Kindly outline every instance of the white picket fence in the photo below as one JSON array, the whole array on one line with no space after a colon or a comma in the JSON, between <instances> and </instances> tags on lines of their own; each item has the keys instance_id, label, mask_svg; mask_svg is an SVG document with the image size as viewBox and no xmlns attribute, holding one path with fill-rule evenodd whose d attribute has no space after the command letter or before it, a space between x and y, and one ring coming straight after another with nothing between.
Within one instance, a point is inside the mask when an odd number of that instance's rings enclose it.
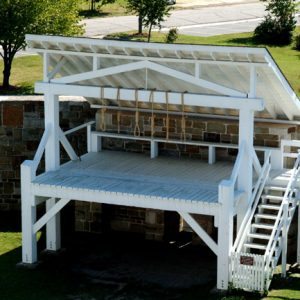
<instances>
[{"instance_id":1,"label":"white picket fence","mask_svg":"<svg viewBox=\"0 0 300 300\"><path fill-rule=\"evenodd\" d=\"M252 291L264 291L268 285L269 277L269 272L265 268L265 260L264 255L259 255L247 253L232 253L230 261L230 281L234 288Z\"/></svg>"}]
</instances>

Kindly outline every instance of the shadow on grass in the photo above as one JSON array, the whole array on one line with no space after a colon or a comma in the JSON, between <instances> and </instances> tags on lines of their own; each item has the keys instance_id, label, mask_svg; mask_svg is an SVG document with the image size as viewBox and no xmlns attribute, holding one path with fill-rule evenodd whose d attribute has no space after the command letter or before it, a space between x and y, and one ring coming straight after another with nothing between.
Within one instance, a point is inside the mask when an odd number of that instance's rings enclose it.
<instances>
[{"instance_id":1,"label":"shadow on grass","mask_svg":"<svg viewBox=\"0 0 300 300\"><path fill-rule=\"evenodd\" d=\"M0 88L0 95L31 95L35 94L34 91L34 86L29 84L23 84L25 85L17 86L10 86L10 88L8 89L4 89L1 85Z\"/></svg>"},{"instance_id":2,"label":"shadow on grass","mask_svg":"<svg viewBox=\"0 0 300 300\"><path fill-rule=\"evenodd\" d=\"M137 34L139 33L119 33L115 34L111 34L104 37L103 39L110 40L115 40L132 41L137 41L144 42L148 35L146 34L148 33Z\"/></svg>"},{"instance_id":3,"label":"shadow on grass","mask_svg":"<svg viewBox=\"0 0 300 300\"><path fill-rule=\"evenodd\" d=\"M249 46L262 46L252 37L242 37L240 38L235 38L227 40L228 43L231 43L236 45Z\"/></svg>"},{"instance_id":4,"label":"shadow on grass","mask_svg":"<svg viewBox=\"0 0 300 300\"><path fill-rule=\"evenodd\" d=\"M83 17L84 18L93 18L106 17L110 15L109 13L101 11L102 10L92 10L94 11L88 10L82 10L79 12L79 16Z\"/></svg>"}]
</instances>

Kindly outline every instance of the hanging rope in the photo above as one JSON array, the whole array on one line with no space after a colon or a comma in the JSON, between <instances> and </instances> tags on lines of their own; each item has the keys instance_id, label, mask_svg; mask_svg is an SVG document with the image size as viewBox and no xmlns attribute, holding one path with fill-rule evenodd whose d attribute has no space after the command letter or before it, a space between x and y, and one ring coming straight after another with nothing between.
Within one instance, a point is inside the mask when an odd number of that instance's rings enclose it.
<instances>
[{"instance_id":1,"label":"hanging rope","mask_svg":"<svg viewBox=\"0 0 300 300\"><path fill-rule=\"evenodd\" d=\"M106 114L106 109L107 108L103 107L101 109L101 122L100 127L101 131L106 131L106 122L105 118ZM101 93L100 98L101 96L102 105L105 105L104 98L104 89L105 88L101 87Z\"/></svg>"},{"instance_id":2,"label":"hanging rope","mask_svg":"<svg viewBox=\"0 0 300 300\"><path fill-rule=\"evenodd\" d=\"M137 137L135 136L140 136L139 118L139 112L138 95L138 91L136 88L135 93L135 102L136 106L135 119L134 136Z\"/></svg>"},{"instance_id":3,"label":"hanging rope","mask_svg":"<svg viewBox=\"0 0 300 300\"><path fill-rule=\"evenodd\" d=\"M169 138L169 96L168 91L165 92L166 94L165 93L166 97L166 125L165 123L166 127L166 139L168 142Z\"/></svg>"},{"instance_id":4,"label":"hanging rope","mask_svg":"<svg viewBox=\"0 0 300 300\"><path fill-rule=\"evenodd\" d=\"M151 120L150 118L151 124L151 138L153 138L155 133L155 123L154 106L154 90L151 90L149 98L149 102L151 103Z\"/></svg>"},{"instance_id":5,"label":"hanging rope","mask_svg":"<svg viewBox=\"0 0 300 300\"><path fill-rule=\"evenodd\" d=\"M117 112L117 130L118 134L120 133L120 129L121 117L121 112L119 109ZM118 106L120 109L120 88L118 88L117 91L117 98L116 96Z\"/></svg>"},{"instance_id":6,"label":"hanging rope","mask_svg":"<svg viewBox=\"0 0 300 300\"><path fill-rule=\"evenodd\" d=\"M181 94L181 106L182 110L181 125L181 136L180 134L181 141L186 141L186 124L185 111L185 107L184 96L185 92Z\"/></svg>"}]
</instances>

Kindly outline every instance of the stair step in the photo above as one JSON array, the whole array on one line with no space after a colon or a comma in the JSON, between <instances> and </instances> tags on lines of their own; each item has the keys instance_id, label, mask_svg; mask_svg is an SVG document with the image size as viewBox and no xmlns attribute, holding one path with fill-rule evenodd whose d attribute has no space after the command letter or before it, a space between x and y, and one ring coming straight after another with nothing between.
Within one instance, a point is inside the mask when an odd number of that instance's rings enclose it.
<instances>
[{"instance_id":1,"label":"stair step","mask_svg":"<svg viewBox=\"0 0 300 300\"><path fill-rule=\"evenodd\" d=\"M283 196L275 196L271 195L267 194L269 195L262 195L262 199L266 199L278 201L282 201L283 200Z\"/></svg>"},{"instance_id":2,"label":"stair step","mask_svg":"<svg viewBox=\"0 0 300 300\"><path fill-rule=\"evenodd\" d=\"M249 248L262 250L266 250L267 246L265 245L253 243L246 243L245 242L244 247Z\"/></svg>"},{"instance_id":3,"label":"stair step","mask_svg":"<svg viewBox=\"0 0 300 300\"><path fill-rule=\"evenodd\" d=\"M272 230L274 227L274 225L262 223L254 223L250 225L254 228L265 229L267 229Z\"/></svg>"},{"instance_id":4,"label":"stair step","mask_svg":"<svg viewBox=\"0 0 300 300\"><path fill-rule=\"evenodd\" d=\"M261 204L257 206L260 208L274 210L279 210L280 208L280 206L278 205L265 204Z\"/></svg>"},{"instance_id":5,"label":"stair step","mask_svg":"<svg viewBox=\"0 0 300 300\"><path fill-rule=\"evenodd\" d=\"M283 193L286 189L286 187L274 186L265 186L264 190L265 189L266 190L279 191L283 191Z\"/></svg>"},{"instance_id":6,"label":"stair step","mask_svg":"<svg viewBox=\"0 0 300 300\"><path fill-rule=\"evenodd\" d=\"M274 220L278 219L277 218L277 215L265 214L261 214L259 213L255 215L255 217L263 219Z\"/></svg>"},{"instance_id":7,"label":"stair step","mask_svg":"<svg viewBox=\"0 0 300 300\"><path fill-rule=\"evenodd\" d=\"M270 239L270 235L263 234L257 233L249 233L247 236L251 238L260 239L268 240Z\"/></svg>"}]
</instances>

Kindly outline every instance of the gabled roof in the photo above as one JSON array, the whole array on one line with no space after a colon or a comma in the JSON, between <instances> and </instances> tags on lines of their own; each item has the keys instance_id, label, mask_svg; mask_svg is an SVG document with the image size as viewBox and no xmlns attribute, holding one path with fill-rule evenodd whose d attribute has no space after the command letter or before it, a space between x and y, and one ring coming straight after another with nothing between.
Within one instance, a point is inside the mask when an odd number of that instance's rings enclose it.
<instances>
[{"instance_id":1,"label":"gabled roof","mask_svg":"<svg viewBox=\"0 0 300 300\"><path fill-rule=\"evenodd\" d=\"M26 39L29 48L41 54L46 54L51 69L45 76L44 81L93 86L100 86L143 89L155 89L159 91L188 92L209 95L222 95L234 97L250 97L262 98L265 102L265 111L257 116L268 118L293 119L300 116L300 105L299 100L266 48L235 47L150 43L82 38L51 36L27 35ZM227 115L236 113L226 110L215 109L203 109L201 112L222 114ZM102 104L101 99L87 99L93 104ZM250 86L256 86L256 91L251 90Z\"/></svg>"}]
</instances>

